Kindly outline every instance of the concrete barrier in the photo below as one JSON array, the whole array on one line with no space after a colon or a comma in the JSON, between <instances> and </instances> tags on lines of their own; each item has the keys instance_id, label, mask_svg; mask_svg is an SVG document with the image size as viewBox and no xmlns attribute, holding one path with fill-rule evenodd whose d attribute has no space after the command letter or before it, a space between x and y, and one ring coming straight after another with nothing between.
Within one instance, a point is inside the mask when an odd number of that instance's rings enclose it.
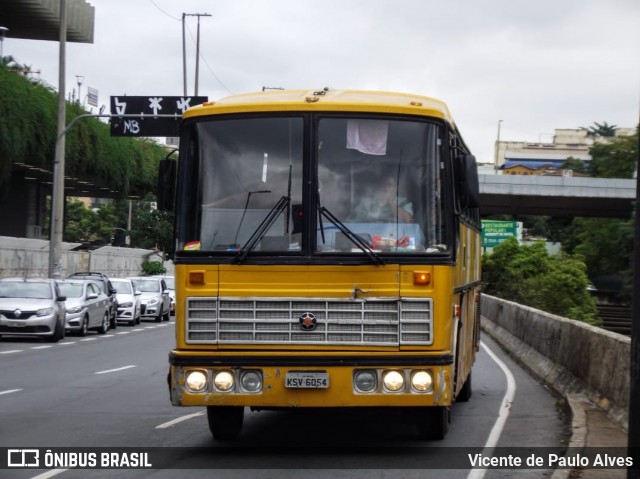
<instances>
[{"instance_id":1,"label":"concrete barrier","mask_svg":"<svg viewBox=\"0 0 640 479\"><path fill-rule=\"evenodd\" d=\"M75 249L82 245L78 243L62 243L61 253L61 277L80 271L90 271L101 272L110 277L119 277L136 276L142 273L142 263L149 261L161 261L159 253L152 250L106 246L92 251ZM44 277L48 276L49 251L49 241L45 240L9 237L0 237L0 277ZM174 269L172 261L164 262L168 275L173 275Z\"/></svg>"},{"instance_id":2,"label":"concrete barrier","mask_svg":"<svg viewBox=\"0 0 640 479\"><path fill-rule=\"evenodd\" d=\"M628 426L628 417L630 374L630 338L626 336L538 310L488 295L483 295L481 304L482 324L483 330L492 336L517 359L558 393L564 396L570 393L583 393L594 403L606 411L611 419L626 430Z\"/></svg>"}]
</instances>

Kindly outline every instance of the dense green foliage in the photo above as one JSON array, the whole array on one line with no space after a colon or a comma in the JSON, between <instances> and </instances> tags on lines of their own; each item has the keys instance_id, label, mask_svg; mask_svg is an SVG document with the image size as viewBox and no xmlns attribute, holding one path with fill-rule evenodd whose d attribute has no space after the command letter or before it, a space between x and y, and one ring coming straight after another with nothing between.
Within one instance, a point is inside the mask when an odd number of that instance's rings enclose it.
<instances>
[{"instance_id":1,"label":"dense green foliage","mask_svg":"<svg viewBox=\"0 0 640 479\"><path fill-rule=\"evenodd\" d=\"M89 118L78 121L65 136L66 175L93 179L115 191L122 197L133 194L141 195L155 188L158 161L166 155L166 151L159 145L151 141L126 138L111 137L109 126L95 118ZM57 132L57 94L53 89L38 82L31 81L23 75L9 69L3 62L0 66L0 186L8 180L14 163L21 162L49 170L52 168ZM67 102L66 113L67 124L75 117L87 113L79 105Z\"/></svg>"},{"instance_id":2,"label":"dense green foliage","mask_svg":"<svg viewBox=\"0 0 640 479\"><path fill-rule=\"evenodd\" d=\"M166 273L166 269L161 262L155 261L150 261L142 263L142 274L149 276L165 274Z\"/></svg>"},{"instance_id":3,"label":"dense green foliage","mask_svg":"<svg viewBox=\"0 0 640 479\"><path fill-rule=\"evenodd\" d=\"M636 135L616 137L607 143L597 143L591 147L590 152L592 159L590 164L589 173L591 177L608 178L632 178L633 174L635 170L638 156L638 137L636 132Z\"/></svg>"},{"instance_id":4,"label":"dense green foliage","mask_svg":"<svg viewBox=\"0 0 640 479\"><path fill-rule=\"evenodd\" d=\"M133 208L132 229L130 232L132 245L142 248L159 250L163 252L165 259L169 259L173 257L174 250L173 229L173 214L168 212L158 210L152 207L152 202L156 200L152 195L148 195L144 201L136 201Z\"/></svg>"},{"instance_id":5,"label":"dense green foliage","mask_svg":"<svg viewBox=\"0 0 640 479\"><path fill-rule=\"evenodd\" d=\"M486 286L485 292L512 301L546 311L553 314L597 325L595 301L588 291L589 282L586 272L586 266L579 256L550 256L542 242L531 245L519 245L515 238L510 238L492 250L493 254L483 257Z\"/></svg>"},{"instance_id":6,"label":"dense green foliage","mask_svg":"<svg viewBox=\"0 0 640 479\"><path fill-rule=\"evenodd\" d=\"M163 253L165 260L173 257L174 248L173 233L173 217L171 213L159 211L152 206L154 199L153 194L148 194L145 200L134 201L132 205L131 229L127 231L126 226L128 222L129 204L128 200L116 200L95 210L86 207L82 202L75 200L68 200L66 210L66 224L64 234L64 240L70 242L79 242L89 246L100 246L111 243L115 246L125 246L125 236L130 236L130 246L145 249L154 249Z\"/></svg>"},{"instance_id":7,"label":"dense green foliage","mask_svg":"<svg viewBox=\"0 0 640 479\"><path fill-rule=\"evenodd\" d=\"M116 212L113 205L102 207L94 211L88 208L80 201L73 199L67 201L65 218L66 222L64 230L64 241L77 242L88 244L103 245L108 243L114 232L114 225L116 225Z\"/></svg>"}]
</instances>

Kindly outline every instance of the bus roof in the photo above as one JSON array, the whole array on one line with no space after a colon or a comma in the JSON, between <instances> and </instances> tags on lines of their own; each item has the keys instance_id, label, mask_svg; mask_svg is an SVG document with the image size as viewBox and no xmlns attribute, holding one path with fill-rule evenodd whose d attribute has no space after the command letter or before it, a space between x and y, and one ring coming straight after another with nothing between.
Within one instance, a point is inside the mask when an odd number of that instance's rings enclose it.
<instances>
[{"instance_id":1,"label":"bus roof","mask_svg":"<svg viewBox=\"0 0 640 479\"><path fill-rule=\"evenodd\" d=\"M434 98L412 94L377 91L351 90L337 90L324 89L316 91L308 90L271 90L230 96L212 102L208 102L185 111L184 118L221 114L278 111L313 111L352 112L370 112L404 114L441 118L453 125L453 120L445 103Z\"/></svg>"}]
</instances>

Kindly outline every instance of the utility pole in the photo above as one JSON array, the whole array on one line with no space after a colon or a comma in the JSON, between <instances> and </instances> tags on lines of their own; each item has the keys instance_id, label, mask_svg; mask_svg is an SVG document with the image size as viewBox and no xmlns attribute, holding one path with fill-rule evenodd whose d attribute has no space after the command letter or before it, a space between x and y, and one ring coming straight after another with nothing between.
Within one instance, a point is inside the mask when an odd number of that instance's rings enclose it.
<instances>
[{"instance_id":1,"label":"utility pole","mask_svg":"<svg viewBox=\"0 0 640 479\"><path fill-rule=\"evenodd\" d=\"M65 127L65 87L66 53L67 22L66 11L66 0L60 0L59 67L57 137L53 169L53 185L50 220L51 224L48 273L50 278L59 278L61 273L61 254L63 230L64 200L65 145L64 131Z\"/></svg>"},{"instance_id":2,"label":"utility pole","mask_svg":"<svg viewBox=\"0 0 640 479\"><path fill-rule=\"evenodd\" d=\"M191 14L183 13L182 16L183 42L183 74L184 92L184 96L187 96L187 85L186 62L185 28L185 16L193 16L197 17L197 26L196 49L195 78L194 96L198 96L199 68L199 60L200 38L200 17L210 17L211 15L207 13L197 13Z\"/></svg>"},{"instance_id":3,"label":"utility pole","mask_svg":"<svg viewBox=\"0 0 640 479\"><path fill-rule=\"evenodd\" d=\"M183 61L183 94L186 98L187 94L187 80L186 57L186 53L185 30L185 21L186 13L182 12L182 39Z\"/></svg>"},{"instance_id":4,"label":"utility pole","mask_svg":"<svg viewBox=\"0 0 640 479\"><path fill-rule=\"evenodd\" d=\"M632 291L632 317L630 357L630 393L628 427L628 453L634 464L627 469L627 479L640 479L640 411L637 406L640 402L640 136L638 140L636 187L635 224L633 284Z\"/></svg>"}]
</instances>

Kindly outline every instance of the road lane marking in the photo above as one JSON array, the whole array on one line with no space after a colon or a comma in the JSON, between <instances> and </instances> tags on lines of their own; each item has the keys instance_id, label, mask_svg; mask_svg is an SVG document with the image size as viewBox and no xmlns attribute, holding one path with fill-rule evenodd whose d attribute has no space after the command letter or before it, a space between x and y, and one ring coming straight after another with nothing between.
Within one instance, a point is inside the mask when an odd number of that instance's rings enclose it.
<instances>
[{"instance_id":1,"label":"road lane marking","mask_svg":"<svg viewBox=\"0 0 640 479\"><path fill-rule=\"evenodd\" d=\"M199 411L201 412L194 413L180 417L162 424L156 426L156 429L160 429L167 428L174 426L174 425L187 420L204 415L207 411Z\"/></svg>"},{"instance_id":2,"label":"road lane marking","mask_svg":"<svg viewBox=\"0 0 640 479\"><path fill-rule=\"evenodd\" d=\"M100 339L113 338L117 335L124 335L129 334L134 331L143 331L146 329L155 329L159 327L174 326L174 323L167 323L163 324L151 326L147 326L143 328L137 328L129 331L125 331L121 332L102 335L97 337L85 338L78 340L81 342L85 342L94 341ZM54 347L54 345L42 345L40 346L30 347L30 350L42 350L52 348ZM79 342L77 341L66 341L64 342L58 342L55 346L64 346L76 344ZM8 350L6 351L0 351L0 355L5 355L17 353L25 351L23 350Z\"/></svg>"},{"instance_id":3,"label":"road lane marking","mask_svg":"<svg viewBox=\"0 0 640 479\"><path fill-rule=\"evenodd\" d=\"M0 395L4 395L17 392L22 391L22 389L14 389L10 390L0 391Z\"/></svg>"},{"instance_id":4,"label":"road lane marking","mask_svg":"<svg viewBox=\"0 0 640 479\"><path fill-rule=\"evenodd\" d=\"M53 477L66 471L70 469L53 469L51 470L33 477L33 478L30 479L47 479Z\"/></svg>"},{"instance_id":5,"label":"road lane marking","mask_svg":"<svg viewBox=\"0 0 640 479\"><path fill-rule=\"evenodd\" d=\"M107 370L95 372L94 374L98 375L99 374L104 374L121 371L124 370L137 367L136 365L129 365L123 367Z\"/></svg>"},{"instance_id":6,"label":"road lane marking","mask_svg":"<svg viewBox=\"0 0 640 479\"><path fill-rule=\"evenodd\" d=\"M497 445L501 434L510 412L513 401L515 396L516 388L515 378L506 364L499 359L488 346L481 342L481 346L496 364L498 365L505 375L507 380L507 388L500 405L498 413L498 417L492 428L488 438L481 453L486 456L492 456L492 451ZM487 469L472 469L466 479L482 479L486 475Z\"/></svg>"}]
</instances>

